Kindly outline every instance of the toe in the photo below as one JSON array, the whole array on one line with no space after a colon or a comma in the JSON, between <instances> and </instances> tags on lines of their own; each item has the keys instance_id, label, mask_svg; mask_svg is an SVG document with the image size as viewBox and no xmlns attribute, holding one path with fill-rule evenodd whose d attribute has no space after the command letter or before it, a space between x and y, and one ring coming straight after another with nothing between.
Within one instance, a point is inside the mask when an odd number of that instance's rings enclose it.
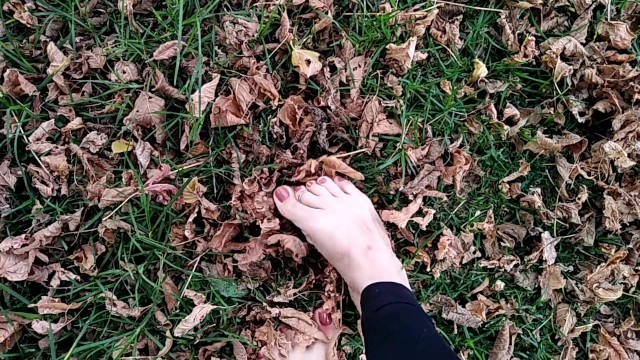
<instances>
[{"instance_id":1,"label":"toe","mask_svg":"<svg viewBox=\"0 0 640 360\"><path fill-rule=\"evenodd\" d=\"M314 310L314 319L317 324L319 330L320 330L330 339L334 337L339 331L338 327L333 322L332 316L330 312L322 308Z\"/></svg>"},{"instance_id":2,"label":"toe","mask_svg":"<svg viewBox=\"0 0 640 360\"><path fill-rule=\"evenodd\" d=\"M298 201L294 190L287 186L280 186L274 193L274 201L280 213L286 218L293 222L297 227L304 228L304 222L311 218L319 215L319 210L310 206L304 204ZM312 194L307 194L302 196L302 198L313 196Z\"/></svg>"},{"instance_id":3,"label":"toe","mask_svg":"<svg viewBox=\"0 0 640 360\"><path fill-rule=\"evenodd\" d=\"M325 202L321 197L316 195L313 191L310 190L309 186L305 187L301 186L297 186L294 190L295 196L295 200L308 207L316 209L322 209L326 207Z\"/></svg>"},{"instance_id":4,"label":"toe","mask_svg":"<svg viewBox=\"0 0 640 360\"><path fill-rule=\"evenodd\" d=\"M322 186L315 181L310 181L306 183L306 189L310 192L319 197L333 197L326 188Z\"/></svg>"},{"instance_id":5,"label":"toe","mask_svg":"<svg viewBox=\"0 0 640 360\"><path fill-rule=\"evenodd\" d=\"M325 188L330 194L336 197L342 196L346 194L345 193L331 178L324 176L318 179L317 183L321 186Z\"/></svg>"},{"instance_id":6,"label":"toe","mask_svg":"<svg viewBox=\"0 0 640 360\"><path fill-rule=\"evenodd\" d=\"M337 176L336 179L335 184L345 193L351 195L355 195L359 194L364 195L360 190L356 188L354 184L350 181L344 178Z\"/></svg>"}]
</instances>

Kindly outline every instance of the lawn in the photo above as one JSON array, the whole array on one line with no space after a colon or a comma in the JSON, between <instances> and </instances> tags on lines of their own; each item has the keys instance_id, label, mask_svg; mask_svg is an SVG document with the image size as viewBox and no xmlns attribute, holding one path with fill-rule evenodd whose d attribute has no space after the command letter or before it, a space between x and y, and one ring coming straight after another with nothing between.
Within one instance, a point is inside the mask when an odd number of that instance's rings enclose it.
<instances>
[{"instance_id":1,"label":"lawn","mask_svg":"<svg viewBox=\"0 0 640 360\"><path fill-rule=\"evenodd\" d=\"M358 330L358 314L341 279L293 225L279 215L270 196L277 185L298 183L323 175L351 177L380 210L418 298L448 342L463 359L559 359L640 360L638 256L640 249L640 109L640 41L640 4L627 0L420 1L320 0L138 0L4 0L0 17L0 258L0 358L41 359L212 359L278 359L275 354L287 345L282 329L295 333L298 341L309 341L308 329L298 325L320 306L331 311L344 328L332 359L360 359L364 349Z\"/></svg>"}]
</instances>

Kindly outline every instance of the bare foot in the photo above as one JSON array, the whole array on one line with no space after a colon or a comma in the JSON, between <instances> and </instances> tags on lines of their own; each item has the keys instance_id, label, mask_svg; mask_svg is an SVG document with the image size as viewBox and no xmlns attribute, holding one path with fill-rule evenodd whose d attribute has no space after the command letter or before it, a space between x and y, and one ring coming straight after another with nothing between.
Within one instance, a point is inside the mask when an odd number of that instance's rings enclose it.
<instances>
[{"instance_id":1,"label":"bare foot","mask_svg":"<svg viewBox=\"0 0 640 360\"><path fill-rule=\"evenodd\" d=\"M291 221L302 230L308 241L316 247L319 251L340 273L348 285L353 300L360 311L360 294L365 287L376 282L395 282L410 287L406 273L391 247L390 240L382 222L369 198L355 187L350 181L340 178L333 180L327 177L322 177L315 181L308 182L305 187L300 186L293 189L287 186L279 187L274 193L275 202L281 214Z\"/></svg>"}]
</instances>

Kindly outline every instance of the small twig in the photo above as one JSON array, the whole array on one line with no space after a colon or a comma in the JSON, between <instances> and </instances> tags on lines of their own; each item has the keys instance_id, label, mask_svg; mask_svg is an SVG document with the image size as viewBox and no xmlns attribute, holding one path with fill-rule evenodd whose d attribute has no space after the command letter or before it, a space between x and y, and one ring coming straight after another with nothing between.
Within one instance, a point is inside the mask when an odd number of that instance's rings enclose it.
<instances>
[{"instance_id":1,"label":"small twig","mask_svg":"<svg viewBox=\"0 0 640 360\"><path fill-rule=\"evenodd\" d=\"M488 8L482 7L478 7L464 4L454 3L455 2L442 1L438 0L437 2L442 4L446 4L454 6L456 6L473 9L475 10L490 11L503 13L508 11L501 9Z\"/></svg>"},{"instance_id":2,"label":"small twig","mask_svg":"<svg viewBox=\"0 0 640 360\"><path fill-rule=\"evenodd\" d=\"M203 256L207 253L205 251L204 253L200 254L197 258L193 260L194 264L192 271L190 273L186 283L183 289L181 296L181 298L185 296L184 295L186 291L188 288L189 284L196 269L202 256Z\"/></svg>"},{"instance_id":3,"label":"small twig","mask_svg":"<svg viewBox=\"0 0 640 360\"><path fill-rule=\"evenodd\" d=\"M358 149L360 150L353 151L348 153L335 155L333 157L337 158L346 157L358 154L367 151L367 149Z\"/></svg>"},{"instance_id":4,"label":"small twig","mask_svg":"<svg viewBox=\"0 0 640 360\"><path fill-rule=\"evenodd\" d=\"M132 194L128 197L117 207L111 212L103 218L103 221L106 220L112 216L121 208L131 199L135 196L141 195L139 191L136 191L136 192Z\"/></svg>"},{"instance_id":5,"label":"small twig","mask_svg":"<svg viewBox=\"0 0 640 360\"><path fill-rule=\"evenodd\" d=\"M172 171L169 174L169 176L177 174L178 172L183 170L190 169L190 168L202 165L205 161L203 160L185 166Z\"/></svg>"}]
</instances>

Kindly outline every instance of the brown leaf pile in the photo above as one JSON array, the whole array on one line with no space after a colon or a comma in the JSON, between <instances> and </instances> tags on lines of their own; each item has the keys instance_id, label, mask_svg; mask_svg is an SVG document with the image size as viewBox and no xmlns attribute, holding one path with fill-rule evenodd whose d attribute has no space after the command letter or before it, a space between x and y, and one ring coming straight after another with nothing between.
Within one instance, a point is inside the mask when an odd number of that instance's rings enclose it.
<instances>
[{"instance_id":1,"label":"brown leaf pile","mask_svg":"<svg viewBox=\"0 0 640 360\"><path fill-rule=\"evenodd\" d=\"M425 265L437 281L448 280L455 272L473 267L501 278L486 278L462 303L441 293L424 305L451 324L481 330L490 322L501 324L489 359L512 359L517 353L519 330L513 316L531 316L503 291L507 287L535 294L552 309L563 359L576 359L580 335L590 331L589 359L638 359L640 330L631 314L622 315L608 308L636 291L640 245L640 145L640 73L636 56L640 6L634 3L619 9L607 1L506 1L489 33L509 54L498 65L484 53L473 54L465 63L467 73L454 79L437 79L432 90L461 103L471 99L480 103L446 136L427 119L413 119L402 95L417 93L411 76L433 61L450 56L460 65L468 35L462 21L484 10L461 2L406 9L383 2L377 15L393 29L391 43L374 50L361 47L334 22L358 9L357 3L315 0L280 2L248 1L250 9L260 9L264 21L235 0L201 26L211 33L212 59L201 54L188 25L182 35L151 36L140 52L122 51L116 34L97 38L80 23L109 27L111 10L118 11L132 31L144 35L155 32L157 1L120 0L114 8L100 1L88 1L69 15L79 20L72 37L61 20L44 17L48 7L35 1L10 0L3 3L0 39L11 30L6 51L19 52L30 64L27 69L13 57L0 56L0 102L10 104L2 113L0 140L10 151L0 154L0 278L4 283L33 289L34 305L10 306L0 316L0 352L11 351L25 334L36 333L44 350L52 337L81 333L73 321L90 302L118 321L140 321L153 313L164 348L145 334L133 345L125 336L113 345L112 357L146 354L155 359L171 353L177 358L218 356L227 342L208 344L181 340L219 337L217 311L238 319L233 328L246 342L228 341L235 358L283 359L296 349L322 343L330 349L327 359L343 359L354 349L322 333L310 314L290 304L301 294L320 294L322 308L333 314L333 323L341 326L343 293L334 269L316 266L317 256L296 229L278 214L271 195L278 185L305 182L326 174L379 185L374 200L402 246L415 258L408 270ZM488 203L463 221L457 210L477 201L469 195L496 172L473 153L474 144L490 133L509 145L522 160L503 174L492 185L511 206L503 209ZM508 66L538 69L562 96L550 96L532 109L511 100L521 86L497 77ZM236 307L194 285L194 273L231 283L239 290L256 294ZM597 253L590 260L567 264L562 253L571 246ZM154 285L165 304L153 304L132 290ZM558 192L537 184L541 160ZM155 262L144 269L138 256L122 256L127 251L139 251ZM83 286L94 281L110 285L88 295ZM390 89L372 89L370 79L377 78ZM581 317L598 312L598 326ZM48 317L24 319L28 310ZM155 263L160 248L163 261Z\"/></svg>"}]
</instances>

